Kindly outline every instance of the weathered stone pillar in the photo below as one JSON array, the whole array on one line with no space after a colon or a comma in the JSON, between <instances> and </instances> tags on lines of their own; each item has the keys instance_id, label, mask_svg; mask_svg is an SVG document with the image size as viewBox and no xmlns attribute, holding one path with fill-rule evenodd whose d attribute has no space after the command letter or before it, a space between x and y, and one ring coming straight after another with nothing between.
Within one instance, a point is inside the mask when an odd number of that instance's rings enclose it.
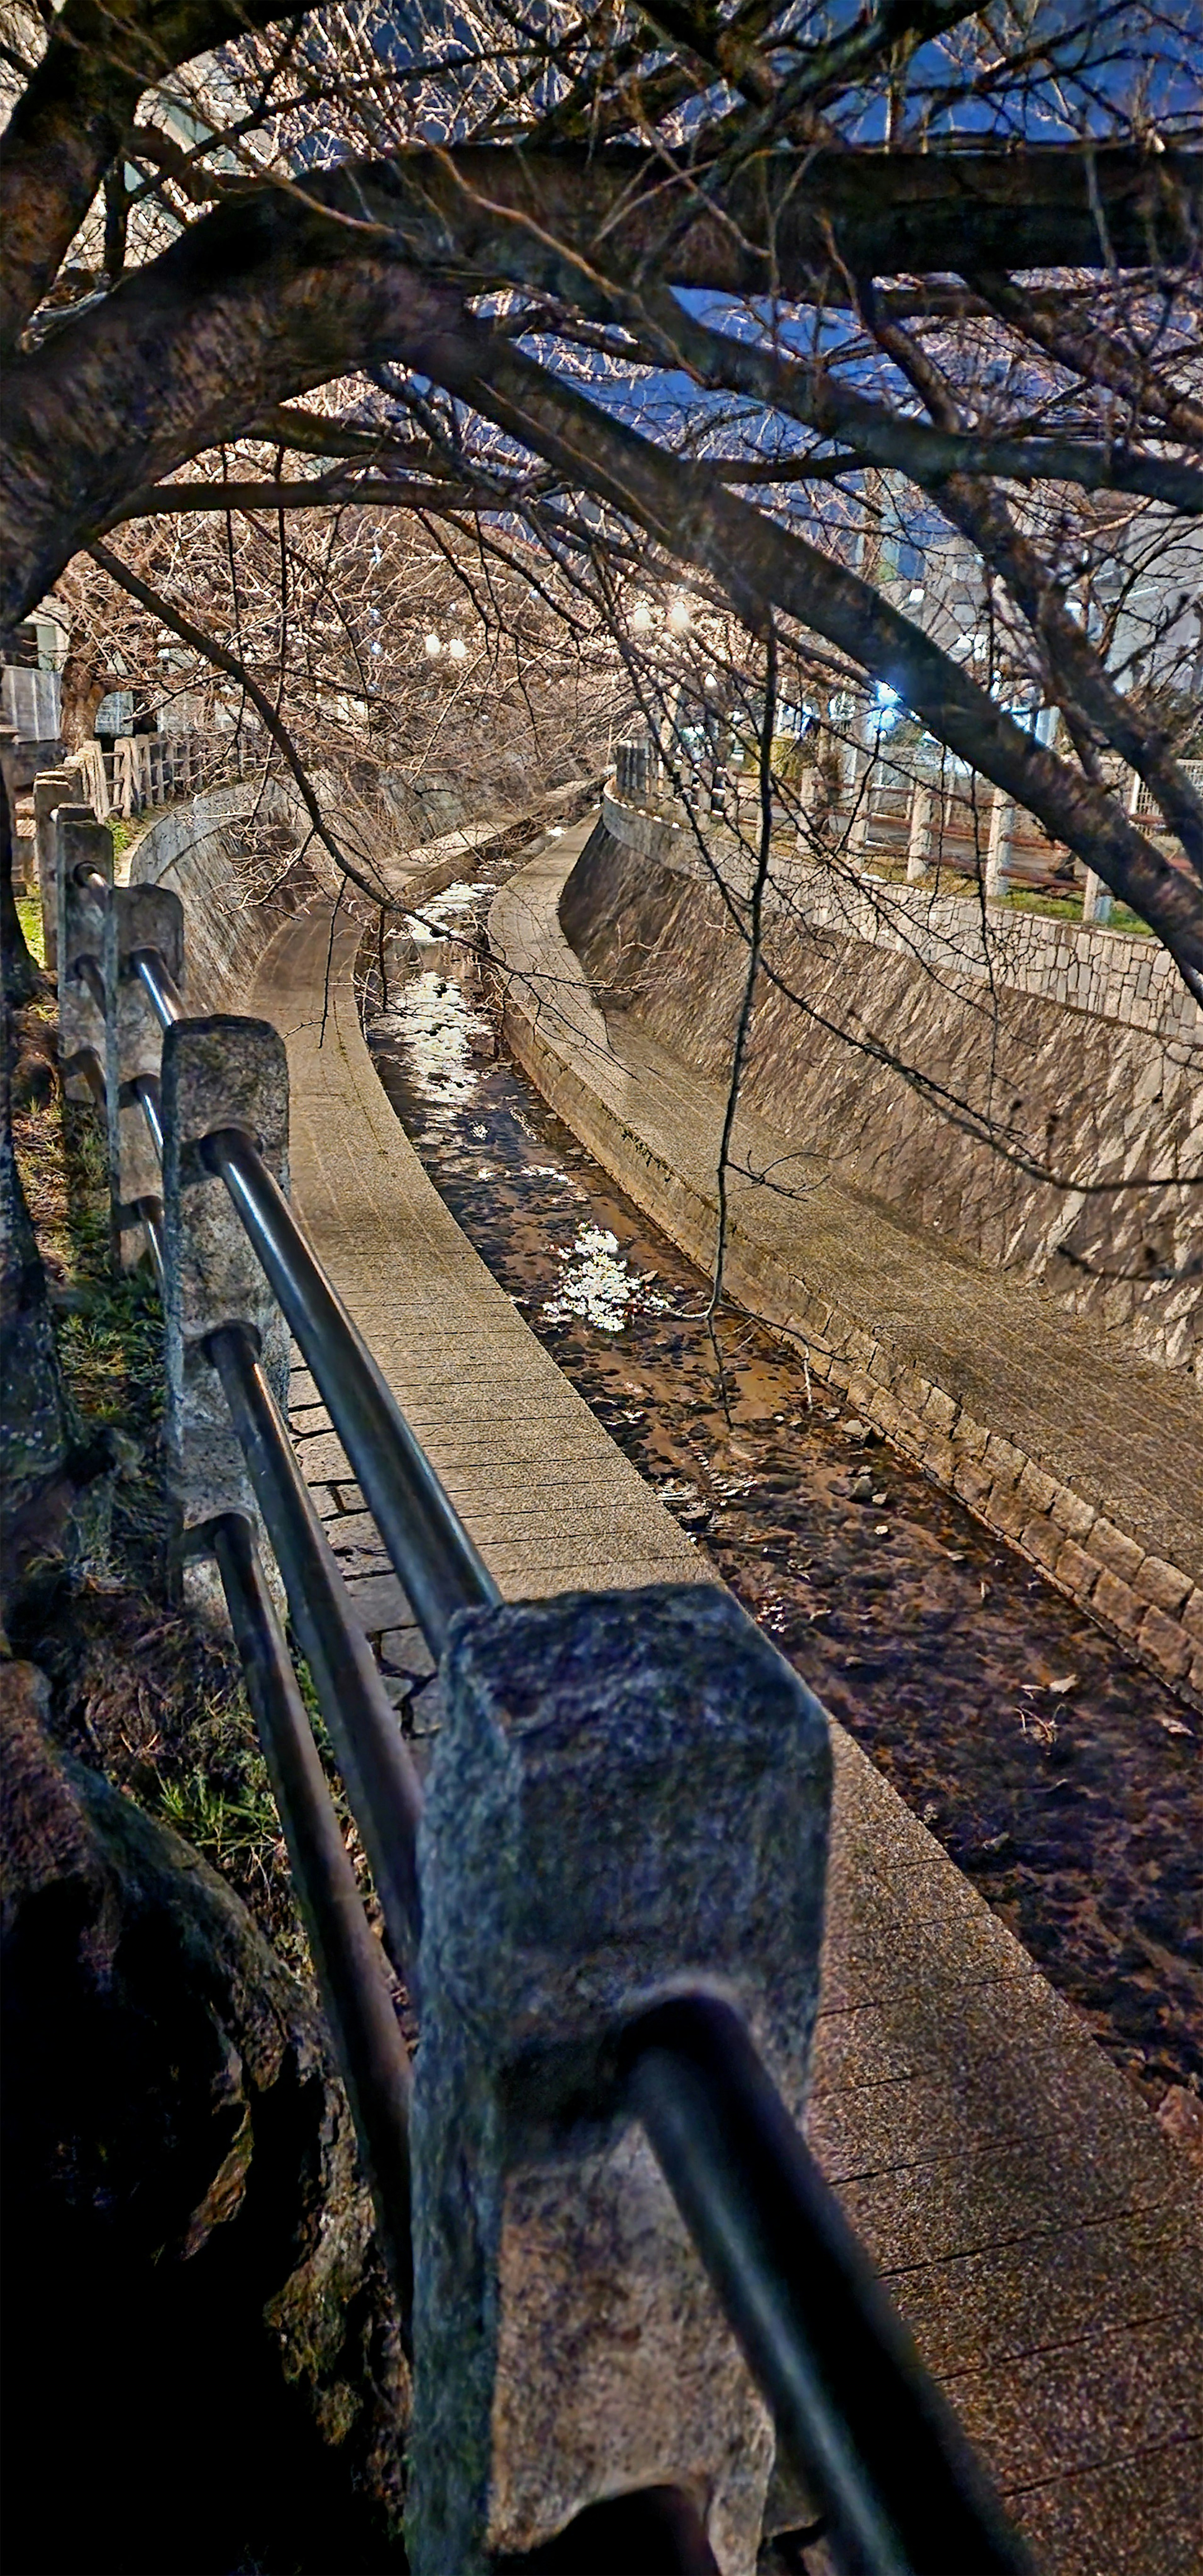
<instances>
[{"instance_id":1,"label":"weathered stone pillar","mask_svg":"<svg viewBox=\"0 0 1203 2576\"><path fill-rule=\"evenodd\" d=\"M33 787L36 864L42 916L46 968L53 974L57 968L58 912L55 842L53 819L56 809L70 802L76 783L74 774L62 768L39 773Z\"/></svg>"},{"instance_id":2,"label":"weathered stone pillar","mask_svg":"<svg viewBox=\"0 0 1203 2576\"><path fill-rule=\"evenodd\" d=\"M137 1202L162 1196L162 1173L141 1105L131 1086L139 1076L159 1074L162 1040L159 1024L141 980L130 968L131 952L140 947L158 949L176 986L184 980L184 928L182 900L172 890L151 885L115 888L107 911L104 951L107 1122L114 1260L117 1267L139 1255L141 1224Z\"/></svg>"},{"instance_id":3,"label":"weathered stone pillar","mask_svg":"<svg viewBox=\"0 0 1203 2576\"><path fill-rule=\"evenodd\" d=\"M917 778L913 783L908 828L907 866L906 873L908 882L921 882L930 862L932 816L934 792L930 783Z\"/></svg>"},{"instance_id":4,"label":"weathered stone pillar","mask_svg":"<svg viewBox=\"0 0 1203 2576\"><path fill-rule=\"evenodd\" d=\"M995 787L992 800L986 871L985 888L987 899L1001 899L1007 890L1016 811L1014 800Z\"/></svg>"},{"instance_id":5,"label":"weathered stone pillar","mask_svg":"<svg viewBox=\"0 0 1203 2576\"><path fill-rule=\"evenodd\" d=\"M220 1513L239 1510L261 1529L243 1459L216 1371L204 1351L205 1339L221 1325L244 1322L257 1334L260 1357L281 1407L286 1406L290 1351L289 1333L222 1179L208 1171L200 1152L204 1136L230 1126L255 1136L264 1160L283 1190L288 1188L288 1077L284 1041L266 1021L217 1015L177 1023L166 1033L162 1051L163 1173L168 1462L180 1553L189 1558L189 1533ZM193 1588L201 1607L217 1601L220 1587L204 1578Z\"/></svg>"},{"instance_id":6,"label":"weathered stone pillar","mask_svg":"<svg viewBox=\"0 0 1203 2576\"><path fill-rule=\"evenodd\" d=\"M111 891L113 872L112 834L87 806L61 804L54 814L58 938L57 944L60 1065L67 1097L80 1100L94 1097L90 1085L78 1068L77 1059L86 1047L94 1052L103 1068L105 1056L104 1018L80 964L90 960L97 976L101 975L108 894L78 880L77 870L96 872Z\"/></svg>"},{"instance_id":7,"label":"weathered stone pillar","mask_svg":"<svg viewBox=\"0 0 1203 2576\"><path fill-rule=\"evenodd\" d=\"M613 2094L615 2037L630 2015L685 1987L719 1991L743 2009L786 2102L800 2109L817 1994L831 1772L825 1713L726 1592L706 1584L565 1597L460 1616L443 1666L446 1715L430 1777L422 1836L421 2043L414 2091L415 2391L407 2545L414 2576L481 2576L491 2554L533 2548L603 2496L668 2484L693 2498L724 2576L753 2576L773 2451L771 2427L645 2139Z\"/></svg>"},{"instance_id":8,"label":"weathered stone pillar","mask_svg":"<svg viewBox=\"0 0 1203 2576\"><path fill-rule=\"evenodd\" d=\"M1113 896L1101 879L1093 870L1087 869L1085 873L1082 908L1083 924L1103 926L1110 921L1113 904Z\"/></svg>"}]
</instances>

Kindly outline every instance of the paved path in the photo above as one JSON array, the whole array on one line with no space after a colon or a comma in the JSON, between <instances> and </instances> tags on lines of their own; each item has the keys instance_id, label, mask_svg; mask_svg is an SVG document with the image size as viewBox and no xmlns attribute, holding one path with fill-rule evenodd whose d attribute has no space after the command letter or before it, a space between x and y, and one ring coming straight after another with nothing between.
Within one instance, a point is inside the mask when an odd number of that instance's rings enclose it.
<instances>
[{"instance_id":1,"label":"paved path","mask_svg":"<svg viewBox=\"0 0 1203 2576\"><path fill-rule=\"evenodd\" d=\"M1198 2313L1199 2237L1188 2210L1189 2169L1009 1935L850 1740L836 1728L836 1803L827 1942L808 2128L819 2155L972 2437L991 2461L1050 2576L1188 2576L1196 2570L1200 2461L1189 2445L1203 2349ZM448 1215L391 1112L360 1033L350 981L355 935L318 906L276 935L246 1006L276 1020L289 1045L294 1193L318 1248L506 1595L693 1578L707 1567L555 1367ZM410 1733L438 1727L437 1683L311 1383L300 1371L295 1386L300 1454Z\"/></svg>"}]
</instances>

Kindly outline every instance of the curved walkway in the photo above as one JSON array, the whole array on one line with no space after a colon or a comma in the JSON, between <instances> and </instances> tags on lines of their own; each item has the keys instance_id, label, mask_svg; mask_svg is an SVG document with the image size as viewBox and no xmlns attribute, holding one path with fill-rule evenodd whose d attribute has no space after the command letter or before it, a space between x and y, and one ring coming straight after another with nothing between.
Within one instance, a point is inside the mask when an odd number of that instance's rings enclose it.
<instances>
[{"instance_id":1,"label":"curved walkway","mask_svg":"<svg viewBox=\"0 0 1203 2576\"><path fill-rule=\"evenodd\" d=\"M728 1290L752 1312L805 1341L814 1372L845 1390L855 1404L1196 1705L1203 1708L1203 1389L1134 1355L1011 1276L991 1271L897 1219L865 1194L834 1180L749 1110L735 1119L725 1269ZM489 937L508 974L505 1029L515 1052L542 1091L632 1197L706 1270L718 1236L716 1168L727 1090L676 1059L630 1014L604 1017L558 921L558 897L590 830L586 822L524 867L493 901ZM747 1177L789 1167L802 1187L802 1205Z\"/></svg>"},{"instance_id":2,"label":"curved walkway","mask_svg":"<svg viewBox=\"0 0 1203 2576\"><path fill-rule=\"evenodd\" d=\"M989 2459L1050 2576L1190 2576L1196 2568L1198 2469L1189 2434L1202 2354L1197 2312L1199 2240L1187 2209L1189 2171L1065 2006L871 1765L836 1728L836 1800L823 1987L807 2125L818 2154L971 2436ZM317 1247L507 1596L705 1576L707 1566L555 1367L445 1210L386 1101L361 1035L351 981L357 931L319 904L284 926L266 951L245 1007L273 1019L286 1037L292 1084L292 1186ZM295 1422L302 1462L385 1666L401 1686L423 1663L410 1615L310 1381L298 1371Z\"/></svg>"}]
</instances>

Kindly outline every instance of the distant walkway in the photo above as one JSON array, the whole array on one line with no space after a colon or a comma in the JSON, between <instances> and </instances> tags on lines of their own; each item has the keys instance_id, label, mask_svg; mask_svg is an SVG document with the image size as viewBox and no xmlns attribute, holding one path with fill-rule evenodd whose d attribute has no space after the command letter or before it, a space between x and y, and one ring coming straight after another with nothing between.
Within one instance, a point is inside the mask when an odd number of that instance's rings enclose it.
<instances>
[{"instance_id":1,"label":"distant walkway","mask_svg":"<svg viewBox=\"0 0 1203 2576\"><path fill-rule=\"evenodd\" d=\"M823 1985L808 2127L814 2145L934 2368L1029 2532L1045 2576L1195 2576L1198 2467L1190 2448L1191 2415L1203 2366L1196 2296L1201 2248L1187 2209L1189 2172L1128 2086L872 1765L836 1727L836 1805ZM448 1214L389 1107L360 1032L351 981L356 935L320 904L283 926L244 1006L274 1020L287 1040L292 1082L292 1186L316 1245L506 1595L711 1577L710 1569L554 1366ZM298 1371L295 1416L301 1461L388 1673L422 1667L421 1643L310 1380Z\"/></svg>"},{"instance_id":2,"label":"distant walkway","mask_svg":"<svg viewBox=\"0 0 1203 2576\"><path fill-rule=\"evenodd\" d=\"M813 1367L1079 1600L1203 1707L1203 1389L1127 1352L1119 1338L1059 1309L1020 1279L988 1269L898 1219L863 1192L838 1182L750 1111L736 1122L725 1276L730 1293L753 1311L805 1338ZM711 1267L717 1234L717 1163L726 1089L675 1058L629 1013L604 1017L558 924L558 896L591 828L584 823L533 860L502 889L490 911L490 939L509 972L506 1034L541 1089L632 1197L705 1269ZM748 1179L746 1171L784 1175L802 1195L791 1198Z\"/></svg>"}]
</instances>

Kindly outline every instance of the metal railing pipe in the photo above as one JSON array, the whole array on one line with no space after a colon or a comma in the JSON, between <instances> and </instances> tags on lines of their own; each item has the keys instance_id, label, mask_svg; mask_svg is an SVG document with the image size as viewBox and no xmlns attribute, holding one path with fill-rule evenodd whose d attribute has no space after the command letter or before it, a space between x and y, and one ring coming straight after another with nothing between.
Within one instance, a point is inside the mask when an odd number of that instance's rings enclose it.
<instances>
[{"instance_id":1,"label":"metal railing pipe","mask_svg":"<svg viewBox=\"0 0 1203 2576\"><path fill-rule=\"evenodd\" d=\"M105 1014L105 990L100 960L91 954L79 954L74 961L74 972L103 1019Z\"/></svg>"},{"instance_id":2,"label":"metal railing pipe","mask_svg":"<svg viewBox=\"0 0 1203 2576\"><path fill-rule=\"evenodd\" d=\"M233 1323L210 1334L205 1347L217 1370L285 1587L294 1629L310 1670L382 1906L390 1951L398 1969L412 1976L420 1922L415 1842L422 1801L417 1775L370 1650L299 1469L288 1433L247 1327Z\"/></svg>"},{"instance_id":3,"label":"metal railing pipe","mask_svg":"<svg viewBox=\"0 0 1203 2576\"><path fill-rule=\"evenodd\" d=\"M72 1061L73 1067L88 1084L97 1102L103 1106L106 1096L106 1088L104 1067L95 1049L85 1046L77 1051Z\"/></svg>"},{"instance_id":4,"label":"metal railing pipe","mask_svg":"<svg viewBox=\"0 0 1203 2576\"><path fill-rule=\"evenodd\" d=\"M130 965L142 982L163 1032L185 1016L184 998L158 949L140 948L132 951Z\"/></svg>"},{"instance_id":5,"label":"metal railing pipe","mask_svg":"<svg viewBox=\"0 0 1203 2576\"><path fill-rule=\"evenodd\" d=\"M133 1202L134 1210L141 1222L154 1269L161 1299L165 1298L166 1286L166 1272L163 1231L163 1202L159 1196L147 1194Z\"/></svg>"},{"instance_id":6,"label":"metal railing pipe","mask_svg":"<svg viewBox=\"0 0 1203 2576\"><path fill-rule=\"evenodd\" d=\"M828 2542L845 2576L1032 2576L1032 2567L951 2412L917 2358L909 2338L763 2066L743 2023L728 2005L702 1997L683 1997L645 2015L624 2034L622 2058L628 2092L751 2370L774 2416L780 2438L829 2518Z\"/></svg>"},{"instance_id":7,"label":"metal railing pipe","mask_svg":"<svg viewBox=\"0 0 1203 2576\"><path fill-rule=\"evenodd\" d=\"M367 1920L298 1686L248 1525L239 1515L225 1514L209 1531L282 1826L327 2021L332 2032L372 2190L383 2248L407 2333L413 2301L408 2121L411 2080L408 2056L387 1989L383 1961Z\"/></svg>"},{"instance_id":8,"label":"metal railing pipe","mask_svg":"<svg viewBox=\"0 0 1203 2576\"><path fill-rule=\"evenodd\" d=\"M433 1655L441 1657L451 1618L461 1608L495 1606L499 1591L399 1408L390 1387L304 1237L286 1200L246 1133L231 1127L206 1136L202 1150L206 1164L223 1178L272 1289L317 1384Z\"/></svg>"},{"instance_id":9,"label":"metal railing pipe","mask_svg":"<svg viewBox=\"0 0 1203 2576\"><path fill-rule=\"evenodd\" d=\"M161 1164L164 1152L164 1131L162 1119L161 1084L159 1077L153 1074L143 1074L132 1077L128 1088L141 1106L148 1131Z\"/></svg>"}]
</instances>

